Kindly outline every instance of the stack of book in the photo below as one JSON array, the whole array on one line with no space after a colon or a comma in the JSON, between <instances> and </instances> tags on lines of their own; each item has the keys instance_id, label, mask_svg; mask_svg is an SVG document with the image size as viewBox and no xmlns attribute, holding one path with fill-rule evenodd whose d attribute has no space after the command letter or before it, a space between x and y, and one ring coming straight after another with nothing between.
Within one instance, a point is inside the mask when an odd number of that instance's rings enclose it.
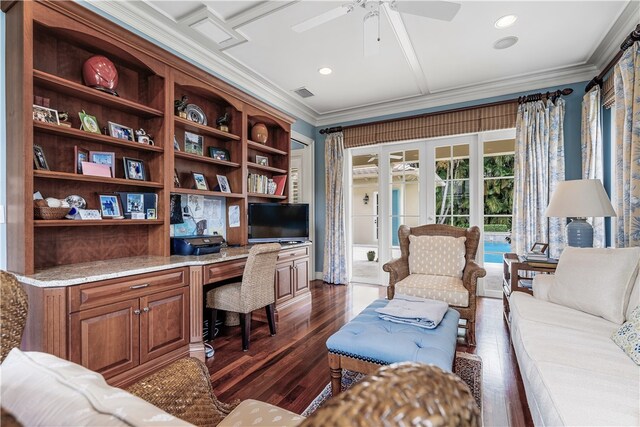
<instances>
[{"instance_id":1,"label":"stack of book","mask_svg":"<svg viewBox=\"0 0 640 427\"><path fill-rule=\"evenodd\" d=\"M268 194L268 182L269 178L267 176L258 174L251 174L251 172L248 176L248 191L251 193L255 193Z\"/></svg>"},{"instance_id":2,"label":"stack of book","mask_svg":"<svg viewBox=\"0 0 640 427\"><path fill-rule=\"evenodd\" d=\"M557 266L558 260L553 258L549 258L546 254L534 253L530 252L525 255L520 257L520 262L525 262L534 267L551 268Z\"/></svg>"}]
</instances>

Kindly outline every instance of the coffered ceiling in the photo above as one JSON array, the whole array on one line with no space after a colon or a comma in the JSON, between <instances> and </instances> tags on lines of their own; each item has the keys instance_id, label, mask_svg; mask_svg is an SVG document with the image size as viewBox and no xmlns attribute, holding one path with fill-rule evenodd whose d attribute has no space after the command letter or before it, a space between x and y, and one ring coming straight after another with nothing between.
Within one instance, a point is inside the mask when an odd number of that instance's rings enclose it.
<instances>
[{"instance_id":1,"label":"coffered ceiling","mask_svg":"<svg viewBox=\"0 0 640 427\"><path fill-rule=\"evenodd\" d=\"M341 7L350 1L146 1L90 1L87 5L102 11L187 58L282 109L315 125L322 125L488 97L591 79L615 53L617 46L640 20L639 1L458 1L461 7L451 22L395 11L389 2L367 1L364 8L356 5L352 11L302 32L293 31L292 26ZM379 10L379 53L365 57L363 18L373 10ZM494 27L496 19L513 13L519 18L512 26L502 29ZM493 48L495 41L509 36L518 37L516 45L500 50ZM432 1L414 2L420 11L435 7ZM293 90L307 88L314 96L302 98ZM322 67L332 68L332 74L322 76L318 71Z\"/></svg>"}]
</instances>

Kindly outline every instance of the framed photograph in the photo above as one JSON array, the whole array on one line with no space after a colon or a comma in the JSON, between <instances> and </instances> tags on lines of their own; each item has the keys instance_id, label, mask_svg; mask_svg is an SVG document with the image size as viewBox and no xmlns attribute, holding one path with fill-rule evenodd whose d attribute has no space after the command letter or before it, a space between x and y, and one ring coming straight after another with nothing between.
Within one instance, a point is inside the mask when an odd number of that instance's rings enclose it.
<instances>
[{"instance_id":1,"label":"framed photograph","mask_svg":"<svg viewBox=\"0 0 640 427\"><path fill-rule=\"evenodd\" d=\"M269 161L268 157L263 156L259 155L256 155L255 163L262 166L269 166Z\"/></svg>"},{"instance_id":2,"label":"framed photograph","mask_svg":"<svg viewBox=\"0 0 640 427\"><path fill-rule=\"evenodd\" d=\"M33 104L33 121L46 122L44 123L59 125L60 123L58 113L58 111L53 109Z\"/></svg>"},{"instance_id":3,"label":"framed photograph","mask_svg":"<svg viewBox=\"0 0 640 427\"><path fill-rule=\"evenodd\" d=\"M176 188L180 188L181 186L177 169L174 169L174 187Z\"/></svg>"},{"instance_id":4,"label":"framed photograph","mask_svg":"<svg viewBox=\"0 0 640 427\"><path fill-rule=\"evenodd\" d=\"M88 132L93 133L102 134L97 121L96 117L88 114L84 111L78 113L80 120L81 124L80 129Z\"/></svg>"},{"instance_id":5,"label":"framed photograph","mask_svg":"<svg viewBox=\"0 0 640 427\"><path fill-rule=\"evenodd\" d=\"M144 194L138 193L128 193L126 197L126 204L127 202L126 212L135 213L145 213L144 204Z\"/></svg>"},{"instance_id":6,"label":"framed photograph","mask_svg":"<svg viewBox=\"0 0 640 427\"><path fill-rule=\"evenodd\" d=\"M230 193L231 191L227 177L222 175L217 175L218 184L221 192Z\"/></svg>"},{"instance_id":7,"label":"framed photograph","mask_svg":"<svg viewBox=\"0 0 640 427\"><path fill-rule=\"evenodd\" d=\"M548 245L549 244L544 243L540 243L536 242L532 247L530 251L532 253L539 254L543 254L547 251Z\"/></svg>"},{"instance_id":8,"label":"framed photograph","mask_svg":"<svg viewBox=\"0 0 640 427\"><path fill-rule=\"evenodd\" d=\"M203 136L199 135L189 132L185 132L184 143L184 151L187 153L199 155L203 155L203 150L204 140Z\"/></svg>"},{"instance_id":9,"label":"framed photograph","mask_svg":"<svg viewBox=\"0 0 640 427\"><path fill-rule=\"evenodd\" d=\"M123 157L125 176L126 179L144 181L146 180L146 175L145 171L144 162L141 160L127 157Z\"/></svg>"},{"instance_id":10,"label":"framed photograph","mask_svg":"<svg viewBox=\"0 0 640 427\"><path fill-rule=\"evenodd\" d=\"M214 147L209 147L209 156L214 159L219 160L230 161L230 155L228 150Z\"/></svg>"},{"instance_id":11,"label":"framed photograph","mask_svg":"<svg viewBox=\"0 0 640 427\"><path fill-rule=\"evenodd\" d=\"M114 152L89 151L89 162L109 166L111 170L111 177L115 177L115 164L116 158Z\"/></svg>"},{"instance_id":12,"label":"framed photograph","mask_svg":"<svg viewBox=\"0 0 640 427\"><path fill-rule=\"evenodd\" d=\"M151 208L146 210L146 219L153 220L157 219L156 209Z\"/></svg>"},{"instance_id":13,"label":"framed photograph","mask_svg":"<svg viewBox=\"0 0 640 427\"><path fill-rule=\"evenodd\" d=\"M108 128L110 136L120 139L129 140L127 141L135 142L135 135L133 129L119 124L114 123L109 121L108 124Z\"/></svg>"},{"instance_id":14,"label":"framed photograph","mask_svg":"<svg viewBox=\"0 0 640 427\"><path fill-rule=\"evenodd\" d=\"M76 171L74 171L78 174L82 174L83 173L82 166L82 162L89 162L89 151L81 148L75 145L74 150L74 157L75 161L74 162L76 166Z\"/></svg>"},{"instance_id":15,"label":"framed photograph","mask_svg":"<svg viewBox=\"0 0 640 427\"><path fill-rule=\"evenodd\" d=\"M181 151L180 148L179 142L178 141L175 135L174 136L174 150L177 151Z\"/></svg>"},{"instance_id":16,"label":"framed photograph","mask_svg":"<svg viewBox=\"0 0 640 427\"><path fill-rule=\"evenodd\" d=\"M49 167L45 157L44 152L41 146L33 144L34 156L34 164L36 169L39 170L49 170Z\"/></svg>"},{"instance_id":17,"label":"framed photograph","mask_svg":"<svg viewBox=\"0 0 640 427\"><path fill-rule=\"evenodd\" d=\"M122 210L120 205L119 198L116 194L99 194L100 211L103 218L113 218L122 217Z\"/></svg>"},{"instance_id":18,"label":"framed photograph","mask_svg":"<svg viewBox=\"0 0 640 427\"><path fill-rule=\"evenodd\" d=\"M204 174L195 172L192 172L196 188L196 189L201 190L209 190L208 184Z\"/></svg>"}]
</instances>

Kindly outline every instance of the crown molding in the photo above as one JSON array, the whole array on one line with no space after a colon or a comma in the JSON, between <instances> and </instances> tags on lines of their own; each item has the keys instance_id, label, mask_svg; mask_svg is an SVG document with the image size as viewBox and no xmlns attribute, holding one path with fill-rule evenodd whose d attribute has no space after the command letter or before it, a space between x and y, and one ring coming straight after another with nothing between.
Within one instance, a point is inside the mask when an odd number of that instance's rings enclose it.
<instances>
[{"instance_id":1,"label":"crown molding","mask_svg":"<svg viewBox=\"0 0 640 427\"><path fill-rule=\"evenodd\" d=\"M635 29L636 25L640 23L640 2L636 0L631 0L622 9L617 19L603 38L600 44L594 50L587 60L588 63L593 64L597 67L597 75L617 53L620 49L620 45L625 38Z\"/></svg>"}]
</instances>

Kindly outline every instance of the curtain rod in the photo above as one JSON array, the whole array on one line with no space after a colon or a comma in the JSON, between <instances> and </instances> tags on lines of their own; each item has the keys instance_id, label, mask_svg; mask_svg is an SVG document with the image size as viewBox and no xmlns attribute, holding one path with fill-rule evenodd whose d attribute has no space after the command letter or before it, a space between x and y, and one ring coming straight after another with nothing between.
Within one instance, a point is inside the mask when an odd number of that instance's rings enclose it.
<instances>
[{"instance_id":1,"label":"curtain rod","mask_svg":"<svg viewBox=\"0 0 640 427\"><path fill-rule=\"evenodd\" d=\"M517 103L522 103L536 101L544 99L557 98L564 95L568 95L572 93L574 89L568 88L544 93L543 92L521 96L517 98L465 107L424 114L410 116L364 123L346 126L339 126L322 129L318 132L321 134L327 134L336 132L340 132L346 129L378 124L393 122L402 120L406 120L443 114L453 113L488 107Z\"/></svg>"},{"instance_id":2,"label":"curtain rod","mask_svg":"<svg viewBox=\"0 0 640 427\"><path fill-rule=\"evenodd\" d=\"M588 83L585 89L585 92L589 92L593 87L597 85L602 87L604 77L614 66L619 60L627 49L633 45L635 41L640 41L640 24L638 24L635 29L626 37L620 46L620 50L604 68L601 72Z\"/></svg>"}]
</instances>

